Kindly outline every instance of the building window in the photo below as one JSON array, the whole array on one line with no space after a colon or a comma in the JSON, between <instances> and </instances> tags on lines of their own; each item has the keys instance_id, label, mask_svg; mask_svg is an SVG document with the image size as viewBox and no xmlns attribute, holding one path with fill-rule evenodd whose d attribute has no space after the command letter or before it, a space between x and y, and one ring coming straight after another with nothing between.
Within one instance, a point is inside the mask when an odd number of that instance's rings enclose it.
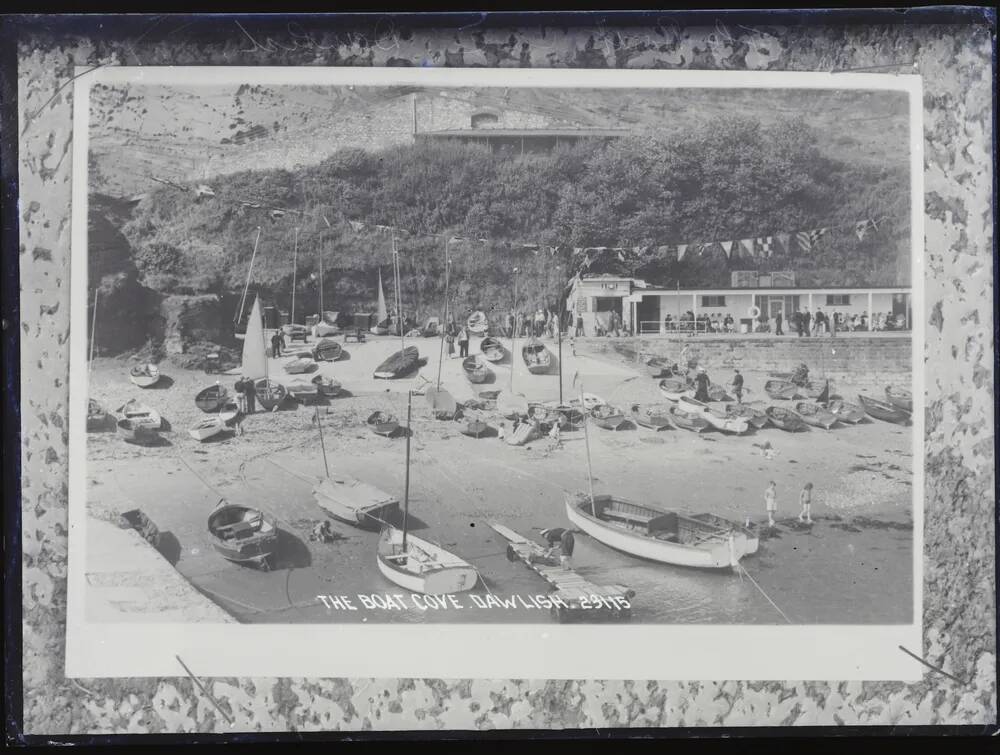
<instances>
[{"instance_id":1,"label":"building window","mask_svg":"<svg viewBox=\"0 0 1000 755\"><path fill-rule=\"evenodd\" d=\"M701 308L726 307L726 297L723 295L703 295L701 298Z\"/></svg>"},{"instance_id":2,"label":"building window","mask_svg":"<svg viewBox=\"0 0 1000 755\"><path fill-rule=\"evenodd\" d=\"M850 306L851 302L851 298L849 294L828 294L826 297L826 306Z\"/></svg>"},{"instance_id":3,"label":"building window","mask_svg":"<svg viewBox=\"0 0 1000 755\"><path fill-rule=\"evenodd\" d=\"M471 127L475 129L480 128L486 128L495 127L499 122L499 117L497 114L490 112L479 112L471 115Z\"/></svg>"}]
</instances>

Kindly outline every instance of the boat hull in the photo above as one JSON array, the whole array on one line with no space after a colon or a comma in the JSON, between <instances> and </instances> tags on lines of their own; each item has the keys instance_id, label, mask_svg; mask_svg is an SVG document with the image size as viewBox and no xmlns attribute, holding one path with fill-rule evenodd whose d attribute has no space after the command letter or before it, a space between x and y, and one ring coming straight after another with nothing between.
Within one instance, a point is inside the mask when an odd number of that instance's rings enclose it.
<instances>
[{"instance_id":1,"label":"boat hull","mask_svg":"<svg viewBox=\"0 0 1000 755\"><path fill-rule=\"evenodd\" d=\"M141 427L152 430L159 430L162 424L162 417L156 410L133 401L125 404L119 411L119 417L130 421L137 427Z\"/></svg>"},{"instance_id":2,"label":"boat hull","mask_svg":"<svg viewBox=\"0 0 1000 755\"><path fill-rule=\"evenodd\" d=\"M776 427L784 431L791 432L800 432L808 429L807 425L800 416L790 410L782 409L778 407L769 407L765 411L771 423Z\"/></svg>"},{"instance_id":3,"label":"boat hull","mask_svg":"<svg viewBox=\"0 0 1000 755\"><path fill-rule=\"evenodd\" d=\"M210 420L204 420L188 430L188 433L192 438L201 442L218 435L227 429L224 419L218 417Z\"/></svg>"},{"instance_id":4,"label":"boat hull","mask_svg":"<svg viewBox=\"0 0 1000 755\"><path fill-rule=\"evenodd\" d=\"M771 399L782 400L794 400L801 397L801 392L798 386L791 382L780 380L770 380L765 383L765 391Z\"/></svg>"},{"instance_id":5,"label":"boat hull","mask_svg":"<svg viewBox=\"0 0 1000 755\"><path fill-rule=\"evenodd\" d=\"M274 381L266 379L258 379L254 384L256 397L258 402L264 410L269 411L273 409L281 403L287 396L287 391L283 385Z\"/></svg>"},{"instance_id":6,"label":"boat hull","mask_svg":"<svg viewBox=\"0 0 1000 755\"><path fill-rule=\"evenodd\" d=\"M137 386L143 388L151 387L159 382L161 376L156 366L150 364L138 369L140 371L130 370L129 377L130 381Z\"/></svg>"},{"instance_id":7,"label":"boat hull","mask_svg":"<svg viewBox=\"0 0 1000 755\"><path fill-rule=\"evenodd\" d=\"M670 418L672 423L679 428L693 432L700 433L711 428L709 422L699 415L691 415L681 411L674 407L670 410Z\"/></svg>"},{"instance_id":8,"label":"boat hull","mask_svg":"<svg viewBox=\"0 0 1000 755\"><path fill-rule=\"evenodd\" d=\"M891 387L885 387L885 393L886 401L896 408L912 414L913 406L912 394L909 390L895 389Z\"/></svg>"},{"instance_id":9,"label":"boat hull","mask_svg":"<svg viewBox=\"0 0 1000 755\"><path fill-rule=\"evenodd\" d=\"M419 353L417 348L412 346L396 352L376 368L373 374L376 379L397 379L409 373L416 365L419 359Z\"/></svg>"},{"instance_id":10,"label":"boat hull","mask_svg":"<svg viewBox=\"0 0 1000 755\"><path fill-rule=\"evenodd\" d=\"M836 416L817 405L809 404L806 402L800 402L795 405L796 413L808 424L828 430L839 422Z\"/></svg>"},{"instance_id":11,"label":"boat hull","mask_svg":"<svg viewBox=\"0 0 1000 755\"><path fill-rule=\"evenodd\" d=\"M738 416L721 416L713 412L707 405L687 397L683 397L676 406L680 411L702 417L706 421L714 428L723 432L733 434L742 434L748 431L749 425L747 418Z\"/></svg>"},{"instance_id":12,"label":"boat hull","mask_svg":"<svg viewBox=\"0 0 1000 755\"><path fill-rule=\"evenodd\" d=\"M274 519L261 511L242 506L227 504L218 507L209 515L208 528L213 547L222 557L234 563L254 565L269 569L269 560L276 549L278 541L278 528ZM227 537L224 533L226 527L242 521L249 522L259 517L259 529L245 536Z\"/></svg>"},{"instance_id":13,"label":"boat hull","mask_svg":"<svg viewBox=\"0 0 1000 755\"><path fill-rule=\"evenodd\" d=\"M229 399L227 390L218 385L214 385L204 389L197 394L195 398L195 404L202 412L209 413L218 412Z\"/></svg>"},{"instance_id":14,"label":"boat hull","mask_svg":"<svg viewBox=\"0 0 1000 755\"><path fill-rule=\"evenodd\" d=\"M343 352L340 344L328 339L324 339L319 342L312 351L313 357L316 361L336 361L341 357Z\"/></svg>"},{"instance_id":15,"label":"boat hull","mask_svg":"<svg viewBox=\"0 0 1000 755\"><path fill-rule=\"evenodd\" d=\"M150 427L135 424L132 420L126 419L119 419L116 424L117 430L122 437L127 442L139 445L148 445L154 443L158 438L158 434L156 430Z\"/></svg>"},{"instance_id":16,"label":"boat hull","mask_svg":"<svg viewBox=\"0 0 1000 755\"><path fill-rule=\"evenodd\" d=\"M338 521L369 530L378 530L395 520L399 513L399 500L373 487L350 478L320 478L312 492L317 505Z\"/></svg>"},{"instance_id":17,"label":"boat hull","mask_svg":"<svg viewBox=\"0 0 1000 755\"><path fill-rule=\"evenodd\" d=\"M671 424L666 414L653 413L639 405L633 405L631 408L631 418L638 426L657 431L662 431L670 428Z\"/></svg>"},{"instance_id":18,"label":"boat hull","mask_svg":"<svg viewBox=\"0 0 1000 755\"><path fill-rule=\"evenodd\" d=\"M522 358L528 371L534 375L540 375L547 374L552 367L552 354L543 344L537 343L527 345L522 348Z\"/></svg>"},{"instance_id":19,"label":"boat hull","mask_svg":"<svg viewBox=\"0 0 1000 755\"><path fill-rule=\"evenodd\" d=\"M827 406L828 410L841 421L853 424L861 422L865 417L865 412L863 408L855 404L840 400L833 400Z\"/></svg>"},{"instance_id":20,"label":"boat hull","mask_svg":"<svg viewBox=\"0 0 1000 755\"><path fill-rule=\"evenodd\" d=\"M680 401L681 398L693 396L693 391L681 380L666 379L659 382L659 390L668 399L675 402Z\"/></svg>"},{"instance_id":21,"label":"boat hull","mask_svg":"<svg viewBox=\"0 0 1000 755\"><path fill-rule=\"evenodd\" d=\"M746 539L746 555L754 555L759 549L759 536L752 530L737 523L714 514L708 513L694 514L690 517L692 518L723 529L732 529L741 533Z\"/></svg>"},{"instance_id":22,"label":"boat hull","mask_svg":"<svg viewBox=\"0 0 1000 755\"><path fill-rule=\"evenodd\" d=\"M900 408L895 406L888 402L860 395L858 397L862 407L869 416L884 421L896 424L906 424L911 418L911 414Z\"/></svg>"},{"instance_id":23,"label":"boat hull","mask_svg":"<svg viewBox=\"0 0 1000 755\"><path fill-rule=\"evenodd\" d=\"M626 419L623 413L615 410L613 413L601 416L596 413L597 409L595 406L595 410L591 410L590 415L595 425L604 429L613 430L617 430L626 424Z\"/></svg>"},{"instance_id":24,"label":"boat hull","mask_svg":"<svg viewBox=\"0 0 1000 755\"><path fill-rule=\"evenodd\" d=\"M387 580L413 593L436 595L458 593L473 589L479 580L478 571L472 566L434 544L407 533L407 554L402 554L402 531L391 527L383 530L378 543L377 560L379 570ZM418 557L419 552L432 556L431 560L426 561ZM408 555L406 561L395 559L395 555Z\"/></svg>"},{"instance_id":25,"label":"boat hull","mask_svg":"<svg viewBox=\"0 0 1000 755\"><path fill-rule=\"evenodd\" d=\"M506 356L506 349L498 340L490 338L485 338L480 346L480 350L484 358L489 362L498 363L504 360Z\"/></svg>"}]
</instances>

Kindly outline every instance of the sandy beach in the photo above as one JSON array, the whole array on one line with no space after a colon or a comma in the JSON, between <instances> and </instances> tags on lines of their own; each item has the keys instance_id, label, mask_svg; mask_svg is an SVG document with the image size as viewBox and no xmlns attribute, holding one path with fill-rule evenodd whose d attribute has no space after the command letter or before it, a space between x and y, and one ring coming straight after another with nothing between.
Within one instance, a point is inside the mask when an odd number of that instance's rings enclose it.
<instances>
[{"instance_id":1,"label":"sandy beach","mask_svg":"<svg viewBox=\"0 0 1000 755\"><path fill-rule=\"evenodd\" d=\"M762 494L769 480L777 482L779 525L743 564L758 586L734 573L704 573L637 560L580 534L574 556L575 569L594 584L622 583L635 590L633 621L648 623L898 623L910 621L912 610L912 429L869 419L860 424L792 434L771 427L737 436L670 429L659 433L636 427L613 432L590 426L594 489L688 513L711 512L737 520L766 521ZM315 596L399 593L375 568L376 534L333 521L336 541L322 544L308 540L314 524L327 518L311 497L311 480L324 471L314 408L287 401L280 410L245 417L242 432L200 443L189 437L186 428L204 416L194 404L195 393L218 380L231 389L239 375L209 375L162 361L163 385L144 390L129 383L125 359L96 359L92 366L90 395L112 410L134 396L155 407L169 424L161 447L132 447L113 431L88 433L88 514L103 520L140 507L166 535L161 551L197 589L244 622L421 621L548 622L548 611L527 607L465 611L330 611ZM545 595L549 585L521 563L506 560L506 542L487 525L493 520L534 539L544 527L565 526L564 492L588 488L583 430L566 431L558 448L547 438L516 448L490 437L477 440L459 434L460 423L434 419L423 396L413 396L410 529L472 562L483 578L474 595ZM320 373L338 378L348 393L319 406L330 469L350 474L402 498L405 439L374 436L364 419L376 409L388 410L405 422L407 391L437 381L439 340L407 339L427 361L416 376L391 382L372 379L373 368L399 347L399 338L371 337L363 344L346 344L342 360L320 364ZM279 519L282 539L274 570L264 572L231 564L214 552L205 526L208 514L221 497L265 509ZM563 343L563 392L566 400L578 395L580 387L627 411L632 402L662 403L661 394L642 366L578 353L569 339ZM461 403L477 391L513 388L531 400L559 399L559 376L528 374L518 347L514 359L495 366L492 383L474 387L464 378L459 357L443 360L440 381ZM812 528L797 525L799 490L808 480L815 484ZM765 373L745 370L748 402L766 405ZM732 372L706 366L714 381L727 384ZM270 360L270 375L284 379L283 360ZM769 440L776 456L766 460L758 446ZM496 426L496 413L469 411ZM479 353L479 339L472 340L469 353Z\"/></svg>"}]
</instances>

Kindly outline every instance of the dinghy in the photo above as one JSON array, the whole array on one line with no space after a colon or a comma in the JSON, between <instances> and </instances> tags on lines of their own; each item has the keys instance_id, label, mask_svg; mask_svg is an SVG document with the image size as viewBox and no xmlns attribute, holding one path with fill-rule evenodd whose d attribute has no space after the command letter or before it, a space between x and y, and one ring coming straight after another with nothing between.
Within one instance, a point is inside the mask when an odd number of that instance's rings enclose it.
<instances>
[{"instance_id":1,"label":"dinghy","mask_svg":"<svg viewBox=\"0 0 1000 755\"><path fill-rule=\"evenodd\" d=\"M492 429L486 422L479 420L473 419L464 424L460 431L464 435L477 439L490 434Z\"/></svg>"},{"instance_id":2,"label":"dinghy","mask_svg":"<svg viewBox=\"0 0 1000 755\"><path fill-rule=\"evenodd\" d=\"M324 478L319 479L312 492L317 505L337 520L368 529L379 529L386 523L394 520L399 514L399 501L393 496L371 485L344 474L335 472Z\"/></svg>"},{"instance_id":3,"label":"dinghy","mask_svg":"<svg viewBox=\"0 0 1000 755\"><path fill-rule=\"evenodd\" d=\"M839 421L854 424L861 422L865 418L865 413L864 409L856 404L838 399L828 401L826 407Z\"/></svg>"},{"instance_id":4,"label":"dinghy","mask_svg":"<svg viewBox=\"0 0 1000 755\"><path fill-rule=\"evenodd\" d=\"M235 563L256 565L267 571L270 567L269 561L278 544L278 528L274 518L260 510L246 506L226 503L223 498L208 517L208 528L214 549L226 559Z\"/></svg>"},{"instance_id":5,"label":"dinghy","mask_svg":"<svg viewBox=\"0 0 1000 755\"><path fill-rule=\"evenodd\" d=\"M802 417L791 410L775 406L769 406L764 410L770 422L777 428L790 432L798 432L807 430L808 428Z\"/></svg>"},{"instance_id":6,"label":"dinghy","mask_svg":"<svg viewBox=\"0 0 1000 755\"><path fill-rule=\"evenodd\" d=\"M885 389L886 400L895 407L909 413L913 412L913 400L911 391L901 387L887 386Z\"/></svg>"},{"instance_id":7,"label":"dinghy","mask_svg":"<svg viewBox=\"0 0 1000 755\"><path fill-rule=\"evenodd\" d=\"M716 411L704 403L686 396L677 401L677 410L702 417L714 428L726 433L739 434L746 433L750 426L747 418L740 416L727 415Z\"/></svg>"},{"instance_id":8,"label":"dinghy","mask_svg":"<svg viewBox=\"0 0 1000 755\"><path fill-rule=\"evenodd\" d=\"M204 418L195 423L187 432L194 439L202 442L219 434L227 429L225 421L219 416Z\"/></svg>"},{"instance_id":9,"label":"dinghy","mask_svg":"<svg viewBox=\"0 0 1000 755\"><path fill-rule=\"evenodd\" d=\"M684 412L674 406L669 408L669 414L671 422L677 427L697 433L700 433L711 428L709 422L700 415L690 414Z\"/></svg>"},{"instance_id":10,"label":"dinghy","mask_svg":"<svg viewBox=\"0 0 1000 755\"><path fill-rule=\"evenodd\" d=\"M746 538L746 549L745 553L747 556L755 554L759 548L759 536L756 530L752 525L746 526L711 513L691 514L691 518L724 530L733 530L743 534Z\"/></svg>"},{"instance_id":11,"label":"dinghy","mask_svg":"<svg viewBox=\"0 0 1000 755\"><path fill-rule=\"evenodd\" d=\"M781 400L794 400L802 397L799 386L789 381L781 380L767 380L764 387L765 391L772 399Z\"/></svg>"},{"instance_id":12,"label":"dinghy","mask_svg":"<svg viewBox=\"0 0 1000 755\"><path fill-rule=\"evenodd\" d=\"M241 413L237 404L232 401L228 401L220 408L218 416L228 425L230 425L238 418Z\"/></svg>"},{"instance_id":13,"label":"dinghy","mask_svg":"<svg viewBox=\"0 0 1000 755\"><path fill-rule=\"evenodd\" d=\"M88 403L88 410L86 424L86 431L91 432L103 429L107 421L107 412L101 403L89 398Z\"/></svg>"},{"instance_id":14,"label":"dinghy","mask_svg":"<svg viewBox=\"0 0 1000 755\"><path fill-rule=\"evenodd\" d=\"M538 423L533 420L526 420L519 423L515 429L505 435L504 441L509 445L518 446L522 446L541 437L542 433Z\"/></svg>"},{"instance_id":15,"label":"dinghy","mask_svg":"<svg viewBox=\"0 0 1000 755\"><path fill-rule=\"evenodd\" d=\"M884 401L863 395L858 396L861 405L867 414L877 419L888 422L902 424L907 423L911 418L911 413L900 408L887 401Z\"/></svg>"},{"instance_id":16,"label":"dinghy","mask_svg":"<svg viewBox=\"0 0 1000 755\"><path fill-rule=\"evenodd\" d=\"M393 354L377 367L374 373L374 377L380 379L396 379L409 373L416 367L419 360L419 352L417 347L409 346Z\"/></svg>"},{"instance_id":17,"label":"dinghy","mask_svg":"<svg viewBox=\"0 0 1000 755\"><path fill-rule=\"evenodd\" d=\"M732 416L745 418L751 426L757 429L762 429L769 423L769 419L763 410L744 404L731 403L726 405L726 409L727 415Z\"/></svg>"},{"instance_id":18,"label":"dinghy","mask_svg":"<svg viewBox=\"0 0 1000 755\"><path fill-rule=\"evenodd\" d=\"M802 401L795 404L795 412L808 424L813 425L828 430L838 422L837 417L818 404L806 401Z\"/></svg>"},{"instance_id":19,"label":"dinghy","mask_svg":"<svg viewBox=\"0 0 1000 755\"><path fill-rule=\"evenodd\" d=\"M283 385L267 378L264 378L254 381L254 387L257 400L265 411L270 411L282 403L287 396L287 390Z\"/></svg>"},{"instance_id":20,"label":"dinghy","mask_svg":"<svg viewBox=\"0 0 1000 755\"><path fill-rule=\"evenodd\" d=\"M467 328L472 334L480 335L484 334L488 329L488 320L485 314L481 311L475 311L467 318Z\"/></svg>"},{"instance_id":21,"label":"dinghy","mask_svg":"<svg viewBox=\"0 0 1000 755\"><path fill-rule=\"evenodd\" d=\"M483 339L480 345L480 350L484 358L489 362L498 363L504 360L506 356L506 350L498 338L488 337Z\"/></svg>"},{"instance_id":22,"label":"dinghy","mask_svg":"<svg viewBox=\"0 0 1000 755\"><path fill-rule=\"evenodd\" d=\"M617 430L625 424L626 420L623 413L615 407L606 404L602 404L591 408L589 415L597 426L610 430Z\"/></svg>"},{"instance_id":23,"label":"dinghy","mask_svg":"<svg viewBox=\"0 0 1000 755\"><path fill-rule=\"evenodd\" d=\"M312 352L313 359L317 361L336 361L342 356L343 352L341 344L331 339L321 339L314 348Z\"/></svg>"},{"instance_id":24,"label":"dinghy","mask_svg":"<svg viewBox=\"0 0 1000 755\"><path fill-rule=\"evenodd\" d=\"M727 394L725 388L717 384L711 383L708 388L709 401L718 402L732 401L734 399Z\"/></svg>"},{"instance_id":25,"label":"dinghy","mask_svg":"<svg viewBox=\"0 0 1000 755\"><path fill-rule=\"evenodd\" d=\"M311 381L300 379L287 383L285 386L288 396L299 403L308 403L316 401L320 395L318 385Z\"/></svg>"},{"instance_id":26,"label":"dinghy","mask_svg":"<svg viewBox=\"0 0 1000 755\"><path fill-rule=\"evenodd\" d=\"M541 432L548 433L555 424L562 430L568 428L570 424L565 413L561 411L556 407L540 404L530 405L529 417L538 423Z\"/></svg>"},{"instance_id":27,"label":"dinghy","mask_svg":"<svg viewBox=\"0 0 1000 755\"><path fill-rule=\"evenodd\" d=\"M726 569L735 567L748 551L747 537L731 528L721 528L694 518L646 504L641 504L611 495L590 496L580 493L573 493L566 496L566 512L571 523L605 545L634 556L672 565L711 569Z\"/></svg>"},{"instance_id":28,"label":"dinghy","mask_svg":"<svg viewBox=\"0 0 1000 755\"><path fill-rule=\"evenodd\" d=\"M200 391L195 398L195 404L202 412L209 413L213 413L218 412L221 408L229 399L228 390L218 383Z\"/></svg>"},{"instance_id":29,"label":"dinghy","mask_svg":"<svg viewBox=\"0 0 1000 755\"><path fill-rule=\"evenodd\" d=\"M147 388L153 386L159 381L161 376L158 367L150 363L148 364L136 365L131 368L129 372L129 378L132 383L142 388Z\"/></svg>"},{"instance_id":30,"label":"dinghy","mask_svg":"<svg viewBox=\"0 0 1000 755\"><path fill-rule=\"evenodd\" d=\"M491 377L493 373L484 363L480 362L477 356L473 355L464 359L462 363L462 367L466 377L470 383L479 384L486 382Z\"/></svg>"},{"instance_id":31,"label":"dinghy","mask_svg":"<svg viewBox=\"0 0 1000 755\"><path fill-rule=\"evenodd\" d=\"M665 373L668 377L674 375L674 368L676 365L674 361L667 358L659 357L653 357L645 362L645 366L650 376L655 379L663 377Z\"/></svg>"},{"instance_id":32,"label":"dinghy","mask_svg":"<svg viewBox=\"0 0 1000 755\"><path fill-rule=\"evenodd\" d=\"M158 430L162 424L162 420L161 416L155 409L143 404L136 399L131 399L118 409L116 413L119 418L130 420L134 425L144 427L149 429Z\"/></svg>"},{"instance_id":33,"label":"dinghy","mask_svg":"<svg viewBox=\"0 0 1000 755\"><path fill-rule=\"evenodd\" d=\"M342 388L342 384L334 378L321 375L316 375L310 380L317 388L319 394L328 397L334 397L340 394Z\"/></svg>"},{"instance_id":34,"label":"dinghy","mask_svg":"<svg viewBox=\"0 0 1000 755\"><path fill-rule=\"evenodd\" d=\"M369 416L366 422L373 432L384 437L389 437L398 431L400 426L398 421L393 414L379 410Z\"/></svg>"},{"instance_id":35,"label":"dinghy","mask_svg":"<svg viewBox=\"0 0 1000 755\"><path fill-rule=\"evenodd\" d=\"M531 339L522 348L522 358L527 368L531 374L546 374L550 369L552 365L552 354L542 343L535 339Z\"/></svg>"},{"instance_id":36,"label":"dinghy","mask_svg":"<svg viewBox=\"0 0 1000 755\"><path fill-rule=\"evenodd\" d=\"M631 419L639 426L658 431L669 429L671 424L668 418L669 410L665 408L654 406L645 406L638 404L632 404L630 408Z\"/></svg>"},{"instance_id":37,"label":"dinghy","mask_svg":"<svg viewBox=\"0 0 1000 755\"><path fill-rule=\"evenodd\" d=\"M157 429L137 423L136 421L125 418L117 419L116 427L118 431L126 442L142 445L149 445L157 441L158 437Z\"/></svg>"},{"instance_id":38,"label":"dinghy","mask_svg":"<svg viewBox=\"0 0 1000 755\"><path fill-rule=\"evenodd\" d=\"M829 400L829 381L825 380L821 388L811 383L802 388L802 395L806 398L818 403L823 404Z\"/></svg>"},{"instance_id":39,"label":"dinghy","mask_svg":"<svg viewBox=\"0 0 1000 755\"><path fill-rule=\"evenodd\" d=\"M303 356L294 358L285 363L284 368L285 372L289 374L301 374L313 372L318 369L318 364L310 357Z\"/></svg>"},{"instance_id":40,"label":"dinghy","mask_svg":"<svg viewBox=\"0 0 1000 755\"><path fill-rule=\"evenodd\" d=\"M660 381L658 385L661 393L667 398L675 402L686 396L693 396L693 391L687 384L685 380L678 378L668 378Z\"/></svg>"}]
</instances>

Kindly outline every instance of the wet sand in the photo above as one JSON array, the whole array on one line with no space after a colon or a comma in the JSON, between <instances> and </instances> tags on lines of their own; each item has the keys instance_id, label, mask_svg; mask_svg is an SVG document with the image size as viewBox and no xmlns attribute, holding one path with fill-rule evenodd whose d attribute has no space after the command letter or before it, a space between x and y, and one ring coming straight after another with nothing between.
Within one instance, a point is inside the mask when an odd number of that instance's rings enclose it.
<instances>
[{"instance_id":1,"label":"wet sand","mask_svg":"<svg viewBox=\"0 0 1000 755\"><path fill-rule=\"evenodd\" d=\"M377 534L332 521L338 539L327 545L309 541L310 530L327 515L313 502L309 480L324 472L313 408L288 402L283 410L245 417L242 434L198 444L185 430L204 415L194 406L194 395L217 377L161 363L167 386L143 390L129 384L125 361L105 359L93 363L91 396L111 409L136 396L158 409L172 426L162 447L133 447L112 432L88 434L88 511L103 519L130 508L141 508L175 544L168 555L183 576L241 621L270 623L363 621L548 622L550 614L541 608L474 609L468 595L459 598L469 609L458 611L330 610L315 596L402 593L379 574L374 560ZM772 427L738 436L670 429L659 433L636 427L613 432L590 426L595 493L606 491L688 513L711 512L734 519L764 521L763 490L772 478L778 485L779 526L742 565L791 622L799 623L909 623L912 611L912 434L910 428L871 421L792 435ZM532 538L544 527L565 526L564 492L588 488L583 430L565 432L558 449L547 438L518 449L493 438L473 439L459 434L459 423L434 419L423 397L414 395L410 507L412 532L446 547L475 565L483 578L474 595L545 595L550 586L521 563L506 560L506 542L487 525L494 520ZM633 621L648 623L782 623L786 621L750 581L732 573L709 573L640 561L581 535L577 536L574 567L593 584L623 583L635 590ZM373 337L365 344L347 344L345 359L320 365L322 374L335 376L351 394L320 407L329 466L403 497L405 439L376 437L363 423L372 410L389 410L405 421L407 389L427 384L419 376L393 381L373 380L372 369L399 347L399 339ZM266 509L278 518L283 535L275 568L268 573L228 563L213 551L206 529L207 516L220 497ZM580 386L627 411L630 402L662 402L654 380L634 365L579 354L567 340L563 345L564 399L578 395ZM442 363L442 383L460 402L474 396L474 390L509 388L511 360L496 367L492 384L470 386L457 357ZM536 401L559 398L558 375L532 376L517 353L514 360L513 389ZM433 383L437 378L439 342L434 339L407 340L429 361L418 373ZM812 528L797 525L798 492L807 480L815 483ZM763 395L764 374L744 370L751 403ZM770 441L777 455L768 461L754 445ZM273 378L283 379L282 360L271 360ZM496 414L469 411L496 426ZM728 371L712 375L718 383L728 380ZM238 376L218 376L229 388Z\"/></svg>"}]
</instances>

